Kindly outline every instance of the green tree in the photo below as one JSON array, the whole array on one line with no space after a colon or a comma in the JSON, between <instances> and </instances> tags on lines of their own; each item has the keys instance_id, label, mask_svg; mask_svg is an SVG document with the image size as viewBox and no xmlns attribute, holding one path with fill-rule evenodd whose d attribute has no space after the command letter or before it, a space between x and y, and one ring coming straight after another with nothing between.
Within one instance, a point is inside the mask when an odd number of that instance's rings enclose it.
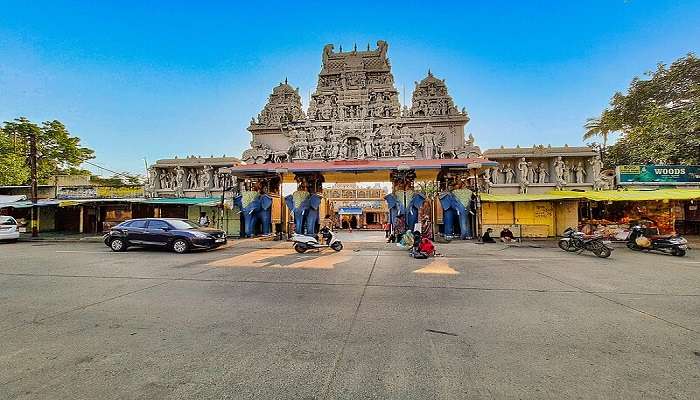
<instances>
[{"instance_id":1,"label":"green tree","mask_svg":"<svg viewBox=\"0 0 700 400\"><path fill-rule=\"evenodd\" d=\"M626 93L615 93L609 107L603 111L600 117L589 119L585 126L584 140L599 136L604 140L601 148L605 150L608 135L612 132L618 132L622 135L615 144L607 148L605 162L610 166L625 164L663 163L700 164L700 59L690 54L675 61L669 66L660 63L655 71L646 73L647 79L633 78Z\"/></svg>"},{"instance_id":2,"label":"green tree","mask_svg":"<svg viewBox=\"0 0 700 400\"><path fill-rule=\"evenodd\" d=\"M94 153L91 149L81 146L79 138L71 135L64 125L58 121L47 121L38 126L23 116L12 121L6 121L0 128L0 183L7 184L18 184L29 183L29 163L30 137L33 133L36 137L38 159L37 164L37 172L39 183L45 183L53 175L74 171L83 161L94 158Z\"/></svg>"}]
</instances>

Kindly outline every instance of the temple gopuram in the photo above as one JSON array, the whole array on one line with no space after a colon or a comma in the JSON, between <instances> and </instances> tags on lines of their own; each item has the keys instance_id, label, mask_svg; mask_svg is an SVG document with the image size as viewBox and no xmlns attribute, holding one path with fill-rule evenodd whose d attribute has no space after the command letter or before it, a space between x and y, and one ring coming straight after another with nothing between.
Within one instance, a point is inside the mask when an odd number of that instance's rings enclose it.
<instances>
[{"instance_id":1,"label":"temple gopuram","mask_svg":"<svg viewBox=\"0 0 700 400\"><path fill-rule=\"evenodd\" d=\"M276 163L302 161L355 160L392 160L447 159L478 157L482 154L471 136L465 141L464 127L469 120L466 109L459 110L454 104L444 80L438 79L429 70L426 77L415 84L411 107L401 108L387 53L388 43L378 40L376 49L363 51L335 52L332 44L323 48L322 65L315 92L311 96L308 110L304 114L298 88L292 87L286 80L273 89L268 101L258 116L252 120L248 129L252 135L251 148L243 153L242 160L249 164Z\"/></svg>"},{"instance_id":2,"label":"temple gopuram","mask_svg":"<svg viewBox=\"0 0 700 400\"><path fill-rule=\"evenodd\" d=\"M342 215L362 226L387 220L395 231L411 230L415 226L430 226L436 234L464 239L476 237L489 227L497 231L507 225L523 236L552 236L576 222L579 192L608 189L614 185L593 148L541 145L481 151L465 128L470 119L465 109L455 105L444 80L437 77L429 70L423 79L414 83L410 104L401 104L388 56L388 44L380 39L374 49L338 51L330 44L323 47L321 69L307 108L303 107L299 91L286 80L275 87L257 116L252 118L247 129L253 138L239 160L193 158L160 160L151 168L147 191L153 202L190 204L190 214L209 212L227 226L236 227L242 237L265 235L316 234L324 220ZM352 185L360 182L391 182L391 190L383 196L382 219L363 217L357 207L342 207L327 184ZM296 184L294 194L283 193L283 183ZM220 204L216 210L205 208L213 200Z\"/></svg>"}]
</instances>

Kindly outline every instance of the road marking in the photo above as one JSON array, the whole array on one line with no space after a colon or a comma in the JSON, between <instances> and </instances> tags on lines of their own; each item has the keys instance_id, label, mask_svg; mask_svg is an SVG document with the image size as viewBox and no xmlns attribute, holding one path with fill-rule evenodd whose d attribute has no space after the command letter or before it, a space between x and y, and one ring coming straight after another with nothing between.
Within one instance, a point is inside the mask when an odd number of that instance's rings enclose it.
<instances>
[{"instance_id":1,"label":"road marking","mask_svg":"<svg viewBox=\"0 0 700 400\"><path fill-rule=\"evenodd\" d=\"M459 272L451 268L448 263L444 258L438 258L440 259L435 259L429 264L424 267L417 270L413 271L413 273L424 274L433 274L450 275L454 275L459 274Z\"/></svg>"},{"instance_id":2,"label":"road marking","mask_svg":"<svg viewBox=\"0 0 700 400\"><path fill-rule=\"evenodd\" d=\"M339 253L335 253L337 254L323 255L318 257L310 258L288 265L281 267L287 269L333 269L335 265L349 260L352 257Z\"/></svg>"}]
</instances>

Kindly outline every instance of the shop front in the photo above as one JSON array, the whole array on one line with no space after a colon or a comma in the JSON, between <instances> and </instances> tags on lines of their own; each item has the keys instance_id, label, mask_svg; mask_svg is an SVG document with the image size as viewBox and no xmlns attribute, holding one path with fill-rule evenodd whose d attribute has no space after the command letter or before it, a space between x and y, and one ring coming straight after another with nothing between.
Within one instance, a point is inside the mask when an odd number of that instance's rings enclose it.
<instances>
[{"instance_id":1,"label":"shop front","mask_svg":"<svg viewBox=\"0 0 700 400\"><path fill-rule=\"evenodd\" d=\"M646 227L650 234L698 234L700 230L700 215L697 211L697 204L700 199L700 189L658 189L656 190L634 190L599 192L592 194L580 203L581 216L580 227L583 232L602 235L613 239L622 240L626 239L630 226L640 224Z\"/></svg>"},{"instance_id":2,"label":"shop front","mask_svg":"<svg viewBox=\"0 0 700 400\"><path fill-rule=\"evenodd\" d=\"M546 194L536 195L521 194L501 195L481 194L481 216L481 234L490 227L497 233L507 226L516 237L531 238L543 238L561 235L566 228L578 226L578 209L579 199L574 196L562 196Z\"/></svg>"}]
</instances>

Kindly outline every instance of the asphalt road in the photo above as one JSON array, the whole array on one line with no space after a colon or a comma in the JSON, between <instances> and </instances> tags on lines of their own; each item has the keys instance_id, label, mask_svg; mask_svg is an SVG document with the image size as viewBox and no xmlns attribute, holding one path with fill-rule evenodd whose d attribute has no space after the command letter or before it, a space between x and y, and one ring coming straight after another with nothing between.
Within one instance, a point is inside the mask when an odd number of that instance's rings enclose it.
<instances>
[{"instance_id":1,"label":"asphalt road","mask_svg":"<svg viewBox=\"0 0 700 400\"><path fill-rule=\"evenodd\" d=\"M112 253L102 244L30 243L0 244L0 399L366 399L561 398L700 399L700 258L698 249L681 258L617 249L610 259L565 253L553 248L512 247L463 243L439 246L445 257L426 260L412 260L404 252L385 244L347 243L345 251L297 255L288 244L243 240L214 251L181 255L133 249L125 253Z\"/></svg>"}]
</instances>

